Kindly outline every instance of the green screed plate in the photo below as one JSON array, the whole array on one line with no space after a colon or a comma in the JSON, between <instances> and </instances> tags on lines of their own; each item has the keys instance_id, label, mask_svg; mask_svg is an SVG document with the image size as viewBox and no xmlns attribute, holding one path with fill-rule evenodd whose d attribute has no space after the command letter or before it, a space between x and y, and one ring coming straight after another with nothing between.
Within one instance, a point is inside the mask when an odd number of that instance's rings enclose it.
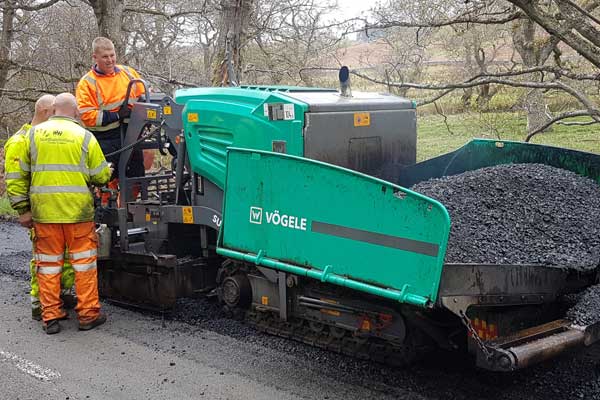
<instances>
[{"instance_id":1,"label":"green screed plate","mask_svg":"<svg viewBox=\"0 0 600 400\"><path fill-rule=\"evenodd\" d=\"M225 256L355 289L402 302L425 307L436 301L450 227L450 220L447 210L439 202L391 183L343 168L303 158L275 153L229 147L223 218L218 253Z\"/></svg>"}]
</instances>

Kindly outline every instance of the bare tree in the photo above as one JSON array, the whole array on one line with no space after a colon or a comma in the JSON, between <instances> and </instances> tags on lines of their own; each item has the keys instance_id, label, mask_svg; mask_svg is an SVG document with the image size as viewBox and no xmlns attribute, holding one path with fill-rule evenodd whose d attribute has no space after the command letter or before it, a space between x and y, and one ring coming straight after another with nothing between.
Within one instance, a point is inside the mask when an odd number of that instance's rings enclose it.
<instances>
[{"instance_id":1,"label":"bare tree","mask_svg":"<svg viewBox=\"0 0 600 400\"><path fill-rule=\"evenodd\" d=\"M37 51L45 46L44 40L40 40L36 30L43 24L43 17L63 3L58 0L52 0L41 2L30 2L15 0L0 1L0 9L2 21L2 30L0 34L0 123L3 129L7 134L15 130L20 121L30 118L29 101L35 101L40 93L56 91L69 81L69 77L64 75L56 69L51 69L44 65L44 60ZM36 41L32 41L32 37L37 37ZM59 82L57 86L53 84Z\"/></svg>"},{"instance_id":2,"label":"bare tree","mask_svg":"<svg viewBox=\"0 0 600 400\"><path fill-rule=\"evenodd\" d=\"M19 12L34 12L42 10L51 6L59 2L61 0L50 0L32 5L28 5L18 0L2 0L0 3L0 10L2 13L2 30L0 33L0 88L5 89L8 73L12 65L11 60L11 50L16 31L15 25L15 21L20 18Z\"/></svg>"},{"instance_id":3,"label":"bare tree","mask_svg":"<svg viewBox=\"0 0 600 400\"><path fill-rule=\"evenodd\" d=\"M206 67L197 65L196 57L202 57L197 47L202 47L201 38L196 32L213 29L210 20L217 15L209 10L212 3L206 1L196 8L192 8L192 4L187 0L173 0L168 3L160 1L134 3L133 1L125 8L123 34L127 39L127 51L123 57L124 61L135 66L147 80L164 92L170 93L179 86L206 85L209 81Z\"/></svg>"},{"instance_id":4,"label":"bare tree","mask_svg":"<svg viewBox=\"0 0 600 400\"><path fill-rule=\"evenodd\" d=\"M285 84L317 84L315 71L336 67L340 63L338 50L350 25L327 16L333 8L333 0L324 2L292 0L172 0L168 2L135 0L0 0L2 27L0 34L0 119L10 113L12 117L2 119L3 124L11 127L20 119L13 116L42 93L72 90L79 77L90 67L90 41L99 34L110 37L116 44L120 60L136 67L155 85L168 92L185 85L229 84L232 79ZM476 94L479 107L484 110L500 87L515 88L526 94L524 104L529 113L530 137L554 123L565 123L571 116L589 116L591 122L600 122L600 112L592 90L599 81L595 68L600 67L598 1L586 0L421 0L415 3L387 0L372 13L362 37L377 38L376 46L385 46L384 53L367 56L360 60L369 69L356 69L354 73L393 92L420 98L419 105L437 103L440 98L457 91L470 103L470 91ZM569 107L551 111L544 107L543 99L557 92L565 93L574 98ZM498 31L515 52L510 62L498 62L498 47L493 41ZM431 73L436 51L453 60L447 65Z\"/></svg>"},{"instance_id":5,"label":"bare tree","mask_svg":"<svg viewBox=\"0 0 600 400\"><path fill-rule=\"evenodd\" d=\"M306 72L312 67L327 65L332 61L336 48L342 35L333 33L332 26L341 26L332 21L326 21L326 17L334 8L334 4L326 1L285 0L281 1L263 0L257 3L256 15L250 26L250 34L253 41L248 44L248 62L244 73L250 75L255 82L265 81L271 83L290 82L296 84L313 85L311 74Z\"/></svg>"},{"instance_id":6,"label":"bare tree","mask_svg":"<svg viewBox=\"0 0 600 400\"><path fill-rule=\"evenodd\" d=\"M552 36L567 44L596 67L600 67L600 31L597 27L600 23L597 13L600 2L592 0L506 0L516 6L533 21L541 26Z\"/></svg>"},{"instance_id":7,"label":"bare tree","mask_svg":"<svg viewBox=\"0 0 600 400\"><path fill-rule=\"evenodd\" d=\"M544 65L556 47L559 41L554 37L546 35L540 36L537 32L539 29L536 23L529 19L521 19L513 21L513 44L519 55L525 68L530 68ZM527 131L532 132L547 123L549 119L546 113L546 108L542 89L531 89L527 91L524 103L527 114ZM537 74L536 80L540 80L542 76Z\"/></svg>"},{"instance_id":8,"label":"bare tree","mask_svg":"<svg viewBox=\"0 0 600 400\"><path fill-rule=\"evenodd\" d=\"M487 25L461 24L445 28L449 34L441 34L442 42L446 51L453 55L453 59L457 67L463 64L462 68L458 67L461 76L456 76L454 80L466 78L482 74L487 74L502 67L507 62L501 59L501 53L510 52L509 33L503 26ZM475 105L478 110L485 111L489 109L489 103L500 88L489 84L484 84L478 87L462 89L461 101L465 110Z\"/></svg>"},{"instance_id":9,"label":"bare tree","mask_svg":"<svg viewBox=\"0 0 600 400\"><path fill-rule=\"evenodd\" d=\"M245 44L248 24L253 10L254 0L221 0L219 6L220 16L219 23L217 27L218 34L216 43L217 51L215 58L215 65L213 77L213 85L218 86L226 86L230 84L241 75L242 55L242 48ZM236 78L232 77L231 74L235 74Z\"/></svg>"},{"instance_id":10,"label":"bare tree","mask_svg":"<svg viewBox=\"0 0 600 400\"><path fill-rule=\"evenodd\" d=\"M507 22L513 24L513 43L520 56L510 68L500 68L493 71L484 70L460 82L441 84L425 84L397 82L397 87L406 87L441 91L422 104L433 102L458 89L468 89L491 84L525 88L528 92L525 102L528 118L528 138L547 128L552 124L575 115L587 115L600 122L597 106L583 89L573 82L580 80L596 80L593 74L575 70L561 62L561 53L557 46L561 38L557 36L540 34L536 30L536 22L554 11L570 12L581 17L583 9L593 18L589 13L597 7L588 4L585 9L568 0L538 1L525 2L515 1L477 0L466 2L450 2L438 0L432 0L427 3L430 15L425 18L407 18L405 13L399 16L384 12L379 13L375 23L367 24L367 29L378 29L398 26L415 28L480 25L485 26L495 25L506 26ZM563 91L572 96L583 106L582 110L564 112L558 116L546 117L543 99L543 91ZM590 43L598 37L592 39L593 27L585 23L577 31L582 37L591 36L586 40ZM574 29L575 20L571 20L570 24L556 22L563 27L561 33L566 39L570 37L566 29ZM364 78L391 86L389 82L369 76ZM548 19L543 22L552 25ZM548 32L552 33L551 29L545 27ZM512 6L518 3L519 8Z\"/></svg>"},{"instance_id":11,"label":"bare tree","mask_svg":"<svg viewBox=\"0 0 600 400\"><path fill-rule=\"evenodd\" d=\"M113 41L115 48L117 54L124 54L125 46L125 41L123 37L123 13L125 9L125 0L81 0L83 1L92 7L97 23L98 31L99 35L109 38Z\"/></svg>"}]
</instances>

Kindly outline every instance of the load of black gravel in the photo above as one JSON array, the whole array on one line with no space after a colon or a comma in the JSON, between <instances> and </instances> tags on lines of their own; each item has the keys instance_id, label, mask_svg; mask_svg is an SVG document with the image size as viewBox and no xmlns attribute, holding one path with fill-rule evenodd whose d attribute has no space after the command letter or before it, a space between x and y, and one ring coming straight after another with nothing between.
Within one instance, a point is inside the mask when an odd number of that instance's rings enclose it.
<instances>
[{"instance_id":1,"label":"load of black gravel","mask_svg":"<svg viewBox=\"0 0 600 400\"><path fill-rule=\"evenodd\" d=\"M507 164L470 171L457 175L428 180L414 185L411 189L441 202L447 209L451 218L451 231L445 261L451 263L536 264L586 269L596 267L600 262L600 186L594 181L571 172L541 164Z\"/></svg>"},{"instance_id":2,"label":"load of black gravel","mask_svg":"<svg viewBox=\"0 0 600 400\"><path fill-rule=\"evenodd\" d=\"M596 285L588 288L583 292L579 294L577 303L567 311L566 316L567 319L579 325L589 325L600 322L600 285Z\"/></svg>"}]
</instances>

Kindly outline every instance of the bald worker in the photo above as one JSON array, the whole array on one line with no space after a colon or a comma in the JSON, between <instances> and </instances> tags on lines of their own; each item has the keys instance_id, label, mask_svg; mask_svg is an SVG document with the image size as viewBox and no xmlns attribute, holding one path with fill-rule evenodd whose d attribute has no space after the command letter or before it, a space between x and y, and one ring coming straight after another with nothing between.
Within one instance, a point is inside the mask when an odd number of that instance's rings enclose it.
<instances>
[{"instance_id":1,"label":"bald worker","mask_svg":"<svg viewBox=\"0 0 600 400\"><path fill-rule=\"evenodd\" d=\"M24 149L25 136L31 127L46 121L53 115L55 96L47 94L42 96L35 102L34 114L31 123L25 124L12 136L7 141L5 145L5 167L7 191L10 192L20 189L14 186L20 184L18 179L24 174L30 171L23 170L28 168L22 164L21 160ZM72 293L72 289L74 282L74 272L67 258L65 258L61 283L62 288L61 293L66 308L71 308L75 306L75 299ZM41 320L41 304L39 300L39 289L35 267L35 260L31 259L29 268L30 270L30 293L31 311L32 319L37 320ZM12 207L18 211L20 220L28 218L24 199L17 197L9 197ZM30 229L30 239L34 240L34 231ZM28 229L32 226L26 226Z\"/></svg>"},{"instance_id":2,"label":"bald worker","mask_svg":"<svg viewBox=\"0 0 600 400\"><path fill-rule=\"evenodd\" d=\"M22 189L8 194L15 197L30 194L26 204L27 214L20 222L25 225L32 225L35 232L34 254L42 308L43 327L47 334L55 334L61 331L59 321L67 317L60 296L60 283L64 254L67 247L75 275L75 289L77 297L77 310L80 330L92 329L106 322L106 315L100 312L96 264L97 258L97 238L95 230L93 197L89 186L101 186L107 184L112 172L95 137L79 124L79 114L75 97L69 93L62 93L56 97L54 104L54 115L47 121L32 127L25 137L25 152L22 162L30 167L30 172L19 179Z\"/></svg>"}]
</instances>

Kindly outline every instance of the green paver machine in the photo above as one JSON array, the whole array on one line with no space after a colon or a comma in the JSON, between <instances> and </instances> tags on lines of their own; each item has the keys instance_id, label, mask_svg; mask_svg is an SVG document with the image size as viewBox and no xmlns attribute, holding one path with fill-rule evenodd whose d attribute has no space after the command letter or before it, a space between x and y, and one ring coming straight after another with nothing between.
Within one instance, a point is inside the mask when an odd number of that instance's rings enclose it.
<instances>
[{"instance_id":1,"label":"green paver machine","mask_svg":"<svg viewBox=\"0 0 600 400\"><path fill-rule=\"evenodd\" d=\"M477 140L450 154L416 164L416 112L414 103L391 95L356 93L351 97L329 89L257 86L229 88L197 88L177 91L175 99L162 95L134 104L131 121L124 137L120 171L124 171L133 147L160 150L171 162L144 177L121 177L121 198L126 199L133 184L141 188L141 198L96 209L100 235L99 272L101 294L116 301L164 310L173 306L178 297L215 294L229 311L242 315L260 330L351 355L394 364L405 364L433 345L447 349L465 348L476 356L478 366L495 370L514 370L598 340L598 326L576 326L562 319L560 295L580 291L597 282L597 270L578 271L534 265L444 264L451 221L443 204L405 188L422 180L509 162L537 162L571 170L600 182L600 157L592 154L513 142Z\"/></svg>"}]
</instances>

